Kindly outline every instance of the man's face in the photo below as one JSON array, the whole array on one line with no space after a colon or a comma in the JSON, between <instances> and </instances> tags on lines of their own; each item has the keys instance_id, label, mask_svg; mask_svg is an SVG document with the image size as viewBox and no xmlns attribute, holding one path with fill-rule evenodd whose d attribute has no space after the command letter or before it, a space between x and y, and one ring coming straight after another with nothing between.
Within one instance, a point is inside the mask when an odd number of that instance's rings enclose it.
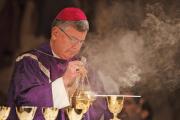
<instances>
[{"instance_id":1,"label":"man's face","mask_svg":"<svg viewBox=\"0 0 180 120\"><path fill-rule=\"evenodd\" d=\"M123 117L126 117L123 119L134 120L139 120L140 116L139 115L139 111L140 107L138 105L135 101L134 98L125 98L124 105L124 112L123 110L124 114L125 115L127 115Z\"/></svg>"},{"instance_id":2,"label":"man's face","mask_svg":"<svg viewBox=\"0 0 180 120\"><path fill-rule=\"evenodd\" d=\"M77 54L78 54L81 48L83 43L85 40L85 39L87 32L80 32L78 31L74 28L70 26L68 27L64 30L59 27L55 26L56 27L53 27L51 35L52 35L51 40L51 45L52 49L55 53L57 55L61 58L64 59L69 59L76 55Z\"/></svg>"},{"instance_id":3,"label":"man's face","mask_svg":"<svg viewBox=\"0 0 180 120\"><path fill-rule=\"evenodd\" d=\"M129 114L131 115L132 114L136 113L138 110L138 106L133 99L134 98L126 98L124 103L125 111Z\"/></svg>"}]
</instances>

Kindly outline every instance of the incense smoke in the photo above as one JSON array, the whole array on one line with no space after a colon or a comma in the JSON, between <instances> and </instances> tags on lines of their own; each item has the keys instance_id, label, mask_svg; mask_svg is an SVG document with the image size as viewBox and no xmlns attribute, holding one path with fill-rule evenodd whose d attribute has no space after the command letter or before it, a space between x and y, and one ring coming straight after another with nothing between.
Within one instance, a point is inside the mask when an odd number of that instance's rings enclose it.
<instances>
[{"instance_id":1,"label":"incense smoke","mask_svg":"<svg viewBox=\"0 0 180 120\"><path fill-rule=\"evenodd\" d=\"M161 4L157 3L152 5L147 5L145 9L144 18L142 21L142 13L140 8L136 8L134 13L127 12L124 6L117 2L112 2L111 6L104 10L105 5L100 5L99 9L101 12L97 16L96 21L97 25L97 34L90 34L88 38L88 46L85 50L89 60L89 64L96 70L99 77L108 93L118 93L125 88L131 88L135 86L140 86L141 89L152 90L150 91L162 89L171 92L175 90L178 86L179 82L179 65L178 61L179 57L178 52L179 48L180 36L180 23L178 19L173 19L166 15ZM125 25L123 25L125 20L127 20ZM130 6L127 2L126 7ZM112 19L106 19L107 16ZM132 19L135 21L132 23ZM135 23L140 25L134 25Z\"/></svg>"}]
</instances>

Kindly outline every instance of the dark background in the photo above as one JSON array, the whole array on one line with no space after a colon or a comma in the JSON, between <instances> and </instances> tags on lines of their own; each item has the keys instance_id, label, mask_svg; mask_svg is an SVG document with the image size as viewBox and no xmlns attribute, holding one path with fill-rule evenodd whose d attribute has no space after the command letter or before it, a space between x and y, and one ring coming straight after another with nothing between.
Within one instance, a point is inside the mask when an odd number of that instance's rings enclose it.
<instances>
[{"instance_id":1,"label":"dark background","mask_svg":"<svg viewBox=\"0 0 180 120\"><path fill-rule=\"evenodd\" d=\"M143 69L142 65L150 65L155 68L146 70L141 75L142 80L133 86L150 102L155 113L155 120L180 120L179 110L180 112L180 105L178 102L180 99L179 61L180 57L179 54L180 36L179 38L180 31L178 31L180 23L179 21L180 15L180 0L1 0L0 5L0 47L0 104L5 104L7 96L7 92L15 59L19 53L23 52L39 45L49 39L50 29L51 23L58 11L68 6L72 6L79 7L84 10L90 23L90 30L89 32L87 46L96 43L96 39L100 45L103 42L111 43L115 46L116 40L113 41L113 37L116 36L112 30L120 31L120 35L132 30L138 34L135 36L141 36L145 42L143 43L147 44L142 51L148 51L141 56L145 62L139 66ZM158 35L162 36L158 39L163 40L164 43L155 48L157 41L154 41ZM160 29L153 31L158 25L155 23L148 22L148 20L153 21L157 21L156 18L160 21ZM152 14L157 18L147 17L147 12ZM100 50L105 49L102 44L102 49L97 48L96 52L100 52ZM176 44L170 44L170 42L174 40ZM147 72L149 70L155 70L155 74L151 71ZM172 31L167 32L171 27ZM152 5L154 7L148 7L148 5ZM163 67L169 65L172 67ZM156 79L158 81L151 82ZM111 57L107 58L111 60ZM152 54L156 56L151 56Z\"/></svg>"}]
</instances>

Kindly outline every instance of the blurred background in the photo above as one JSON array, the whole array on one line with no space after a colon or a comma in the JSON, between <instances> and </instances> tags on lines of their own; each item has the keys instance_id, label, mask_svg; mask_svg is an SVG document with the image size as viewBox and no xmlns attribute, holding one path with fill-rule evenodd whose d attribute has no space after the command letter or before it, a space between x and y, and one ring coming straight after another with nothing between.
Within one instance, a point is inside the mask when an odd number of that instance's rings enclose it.
<instances>
[{"instance_id":1,"label":"blurred background","mask_svg":"<svg viewBox=\"0 0 180 120\"><path fill-rule=\"evenodd\" d=\"M99 80L102 82L107 94L116 93L123 93L124 90L133 91L133 92L143 96L143 99L138 102L130 103L133 104L145 105L145 109L150 113L153 113L153 120L180 120L180 103L178 102L180 99L180 42L180 0L0 0L0 53L0 104L5 104L7 97L8 86L10 81L16 57L21 53L38 46L42 43L48 41L50 37L50 29L51 23L59 11L65 7L72 6L78 7L84 10L90 23L90 29L85 46L83 48L81 54L88 58L88 63L97 72ZM133 107L129 107L129 108L133 114ZM136 120L135 117L131 119Z\"/></svg>"}]
</instances>

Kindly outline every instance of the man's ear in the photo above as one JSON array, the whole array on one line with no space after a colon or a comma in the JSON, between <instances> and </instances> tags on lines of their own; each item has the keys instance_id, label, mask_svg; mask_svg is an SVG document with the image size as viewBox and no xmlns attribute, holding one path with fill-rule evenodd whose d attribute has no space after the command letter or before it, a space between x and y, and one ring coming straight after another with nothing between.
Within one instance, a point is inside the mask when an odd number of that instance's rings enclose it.
<instances>
[{"instance_id":1,"label":"man's ear","mask_svg":"<svg viewBox=\"0 0 180 120\"><path fill-rule=\"evenodd\" d=\"M59 28L56 26L54 26L51 30L51 36L54 41L58 36L59 32Z\"/></svg>"}]
</instances>

